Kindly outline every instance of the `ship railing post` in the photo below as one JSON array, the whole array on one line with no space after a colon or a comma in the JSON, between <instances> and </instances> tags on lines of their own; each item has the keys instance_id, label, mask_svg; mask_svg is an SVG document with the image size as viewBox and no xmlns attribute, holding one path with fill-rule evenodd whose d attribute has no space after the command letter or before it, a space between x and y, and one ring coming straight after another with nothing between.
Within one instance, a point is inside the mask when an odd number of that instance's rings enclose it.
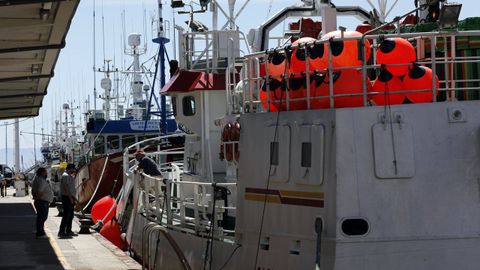
<instances>
[{"instance_id":1,"label":"ship railing post","mask_svg":"<svg viewBox=\"0 0 480 270\"><path fill-rule=\"evenodd\" d=\"M450 66L452 77L451 84L450 88L452 89L451 92L451 100L454 101L455 101L456 84L455 75L455 68L456 50L456 37L455 35L451 35L451 59ZM435 78L436 77L435 75L437 74L434 74Z\"/></svg>"},{"instance_id":2,"label":"ship railing post","mask_svg":"<svg viewBox=\"0 0 480 270\"><path fill-rule=\"evenodd\" d=\"M332 57L331 44L330 40L327 42L324 43L327 44L328 52L328 66L329 86L329 98L330 108L334 108L334 98L333 79L333 70Z\"/></svg>"},{"instance_id":3,"label":"ship railing post","mask_svg":"<svg viewBox=\"0 0 480 270\"><path fill-rule=\"evenodd\" d=\"M362 87L363 105L367 107L367 100L368 102L367 95L367 67L366 69L368 59L366 59L366 52L365 39L365 35L362 35L362 37L360 40L360 48L362 64Z\"/></svg>"},{"instance_id":4,"label":"ship railing post","mask_svg":"<svg viewBox=\"0 0 480 270\"><path fill-rule=\"evenodd\" d=\"M169 179L168 178L165 182L166 188L166 205L164 206L167 213L167 223L168 225L172 225L173 223L173 218L171 206L171 193L172 187L171 189L172 181Z\"/></svg>"},{"instance_id":5,"label":"ship railing post","mask_svg":"<svg viewBox=\"0 0 480 270\"><path fill-rule=\"evenodd\" d=\"M248 64L248 69L249 87L249 100L250 98L249 107L249 111L252 112L253 112L253 81L250 80L253 78L253 64L251 60L252 59L249 59Z\"/></svg>"},{"instance_id":6,"label":"ship railing post","mask_svg":"<svg viewBox=\"0 0 480 270\"><path fill-rule=\"evenodd\" d=\"M431 38L431 46L430 51L432 63L432 75L433 73L432 80L432 98L433 102L436 102L437 101L436 96L437 87L436 86L436 73L437 75L436 66L436 57L435 53L436 49L436 44L437 38L436 40L436 35L432 35Z\"/></svg>"},{"instance_id":7,"label":"ship railing post","mask_svg":"<svg viewBox=\"0 0 480 270\"><path fill-rule=\"evenodd\" d=\"M310 63L308 56L308 45L305 43L303 47L305 56L305 61L306 69L305 67L306 74L306 78L307 102L307 109L310 110L311 108L311 92L310 81L311 83L309 67ZM303 49L299 47L297 50Z\"/></svg>"},{"instance_id":8,"label":"ship railing post","mask_svg":"<svg viewBox=\"0 0 480 270\"><path fill-rule=\"evenodd\" d=\"M194 214L195 220L194 218L195 226L195 231L198 232L200 231L199 224L199 209L198 211L199 205L199 186L195 184L194 187Z\"/></svg>"}]
</instances>

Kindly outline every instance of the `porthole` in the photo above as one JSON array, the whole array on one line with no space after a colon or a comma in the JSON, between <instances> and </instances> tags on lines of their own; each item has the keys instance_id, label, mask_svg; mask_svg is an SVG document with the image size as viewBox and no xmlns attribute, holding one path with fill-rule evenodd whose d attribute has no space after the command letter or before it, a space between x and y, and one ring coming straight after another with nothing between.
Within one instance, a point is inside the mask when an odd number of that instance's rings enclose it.
<instances>
[{"instance_id":1,"label":"porthole","mask_svg":"<svg viewBox=\"0 0 480 270\"><path fill-rule=\"evenodd\" d=\"M361 218L349 218L351 219L346 219L342 221L341 226L342 233L346 235L347 236L362 236L367 234L369 230L369 225L367 221L365 219Z\"/></svg>"}]
</instances>

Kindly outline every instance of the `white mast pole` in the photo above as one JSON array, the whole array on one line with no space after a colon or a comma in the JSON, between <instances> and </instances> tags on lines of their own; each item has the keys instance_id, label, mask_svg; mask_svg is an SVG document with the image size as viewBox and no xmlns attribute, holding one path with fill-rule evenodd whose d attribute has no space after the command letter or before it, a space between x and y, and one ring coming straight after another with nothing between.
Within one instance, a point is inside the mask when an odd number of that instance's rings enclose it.
<instances>
[{"instance_id":1,"label":"white mast pole","mask_svg":"<svg viewBox=\"0 0 480 270\"><path fill-rule=\"evenodd\" d=\"M20 159L19 134L19 119L17 118L15 119L14 130L14 138L15 156L15 173L19 173L20 171Z\"/></svg>"}]
</instances>

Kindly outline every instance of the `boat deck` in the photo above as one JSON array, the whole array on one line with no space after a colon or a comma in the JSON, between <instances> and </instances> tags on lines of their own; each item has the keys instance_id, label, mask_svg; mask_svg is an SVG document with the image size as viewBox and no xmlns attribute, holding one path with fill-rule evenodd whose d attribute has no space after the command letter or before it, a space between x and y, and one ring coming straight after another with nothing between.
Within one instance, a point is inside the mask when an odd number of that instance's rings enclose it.
<instances>
[{"instance_id":1,"label":"boat deck","mask_svg":"<svg viewBox=\"0 0 480 270\"><path fill-rule=\"evenodd\" d=\"M36 214L30 197L13 197L14 190L9 189L7 197L0 197L0 269L79 269L83 270L94 269L141 269L140 265L108 241L103 238L98 234L80 235L71 239L58 239L57 232L62 218L57 216L58 212L56 208L50 208L49 217L46 223L46 232L50 239L35 239L35 224ZM74 222L74 232L79 230L78 224Z\"/></svg>"}]
</instances>

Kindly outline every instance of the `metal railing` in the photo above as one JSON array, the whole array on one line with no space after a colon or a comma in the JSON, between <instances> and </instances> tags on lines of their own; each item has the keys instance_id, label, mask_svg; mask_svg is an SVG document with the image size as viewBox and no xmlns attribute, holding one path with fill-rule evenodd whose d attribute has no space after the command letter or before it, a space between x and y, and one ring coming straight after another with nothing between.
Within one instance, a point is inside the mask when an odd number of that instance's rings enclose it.
<instances>
[{"instance_id":1,"label":"metal railing","mask_svg":"<svg viewBox=\"0 0 480 270\"><path fill-rule=\"evenodd\" d=\"M440 93L444 93L442 101L456 101L459 94L474 91L480 93L479 74L468 75L463 73L461 65L480 65L480 58L476 56L457 56L458 49L457 44L458 38L480 38L480 31L461 31L459 32L430 32L372 35L368 35L362 38L372 41L371 60L360 57L362 65L352 66L333 67L332 59L331 41L345 41L354 40L360 43L361 37L354 37L336 38L332 40L315 40L315 44L323 46L328 53L328 68L321 70L313 70L309 67L310 61L305 61L304 71L299 73L289 72L289 61L285 61L285 70L282 75L273 76L269 74L268 61L268 53L274 51L256 53L245 56L241 76L241 80L243 92L243 102L238 111L249 113L272 111L272 105L284 108L280 110L291 110L292 104L301 102L305 103L305 109L312 109L312 102L322 100L329 102L328 108L336 108L335 99L341 97L363 97L362 106L376 105L371 102L373 96L386 94L382 92L375 92L370 89L368 75L373 72L377 72L382 65L377 63L376 55L378 44L377 40L388 38L400 37L416 43L417 63L431 67L433 75L432 87L428 89L410 89L403 91L390 92L389 95L422 92L432 92L432 102L438 102L437 98ZM361 92L337 94L335 90L334 80L328 80L328 94L312 95L311 76L321 74L331 79L337 71L348 70L361 71L362 87ZM290 80L295 77L302 77L306 80L304 89L305 95L300 97L292 97L293 90L288 87ZM282 91L281 97L273 100L271 96L271 87L269 83L264 83L268 80L275 79L286 85ZM308 49L313 43L292 45L291 49L305 50L305 54L308 60L309 53ZM366 46L360 46L359 56L367 55ZM285 54L285 46L273 49L281 54ZM440 86L437 90L435 79L438 75ZM406 64L390 64L382 67L398 66ZM266 95L262 100L260 96L261 91L265 91Z\"/></svg>"},{"instance_id":2,"label":"metal railing","mask_svg":"<svg viewBox=\"0 0 480 270\"><path fill-rule=\"evenodd\" d=\"M236 194L236 183L221 183L211 182L201 179L197 181L185 181L182 161L166 161L168 156L184 154L183 149L176 148L147 152L146 155L156 160L162 176L151 176L136 170L137 166L132 158L131 151L147 141L157 140L161 141L176 136L186 136L182 135L170 135L146 140L133 145L125 150L124 157L125 178L133 182L139 195L139 207L138 212L143 215L149 220L165 227L207 237L214 231L214 236L219 239L226 239L232 232L222 228L221 223L225 212L237 210L234 206L226 205L225 198L218 198L217 189L228 189L227 195ZM211 224L214 219L216 224ZM226 198L230 202L235 202Z\"/></svg>"},{"instance_id":3,"label":"metal railing","mask_svg":"<svg viewBox=\"0 0 480 270\"><path fill-rule=\"evenodd\" d=\"M247 43L245 35L242 32L234 30L222 30L220 31L190 32L186 33L181 33L180 40L180 52L181 58L179 67L190 70L200 70L209 73L214 71L216 72L227 69L227 62L230 55L228 45L230 37L235 37L237 43L241 40ZM232 53L238 56L245 54L239 47Z\"/></svg>"}]
</instances>

